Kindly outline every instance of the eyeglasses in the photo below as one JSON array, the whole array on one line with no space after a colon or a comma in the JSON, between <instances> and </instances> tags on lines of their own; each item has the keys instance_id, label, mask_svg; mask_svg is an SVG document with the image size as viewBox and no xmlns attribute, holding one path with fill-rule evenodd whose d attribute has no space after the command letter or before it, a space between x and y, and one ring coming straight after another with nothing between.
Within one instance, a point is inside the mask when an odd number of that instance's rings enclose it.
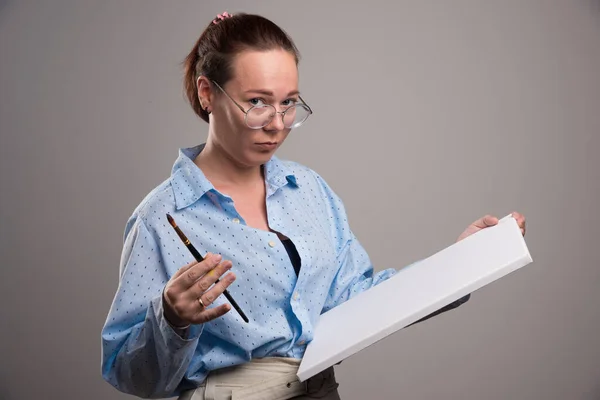
<instances>
[{"instance_id":1,"label":"eyeglasses","mask_svg":"<svg viewBox=\"0 0 600 400\"><path fill-rule=\"evenodd\" d=\"M216 82L211 80L211 82L219 88L245 115L245 122L248 127L252 129L260 129L270 124L273 119L277 114L281 114L283 125L288 129L292 129L297 128L304 123L313 111L300 96L298 96L302 103L298 103L291 106L282 111L278 112L273 105L266 104L256 105L246 110L239 104Z\"/></svg>"}]
</instances>

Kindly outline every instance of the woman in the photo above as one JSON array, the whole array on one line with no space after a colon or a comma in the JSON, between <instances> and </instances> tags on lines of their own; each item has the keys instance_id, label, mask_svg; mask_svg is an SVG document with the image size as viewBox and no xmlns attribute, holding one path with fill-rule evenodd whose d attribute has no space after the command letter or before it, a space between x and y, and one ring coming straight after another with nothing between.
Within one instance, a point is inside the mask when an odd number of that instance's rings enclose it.
<instances>
[{"instance_id":1,"label":"woman","mask_svg":"<svg viewBox=\"0 0 600 400\"><path fill-rule=\"evenodd\" d=\"M169 179L158 186L138 205L127 223L120 267L120 283L102 332L102 377L121 391L142 397L229 398L233 392L237 398L252 399L314 398L339 399L332 367L302 384L293 378L320 314L394 275L394 268L374 273L368 256L349 227L342 201L316 172L294 162L279 160L274 154L292 129L298 128L313 111L298 92L298 51L290 38L275 24L261 16L223 13L208 25L185 60L185 86L192 108L209 125L207 143L180 151ZM165 214L169 213L206 260L195 262L168 222ZM485 216L469 226L458 240L497 222L497 217ZM226 288L250 320L246 324L222 294ZM524 234L525 220L520 214L514 213Z\"/></svg>"}]
</instances>

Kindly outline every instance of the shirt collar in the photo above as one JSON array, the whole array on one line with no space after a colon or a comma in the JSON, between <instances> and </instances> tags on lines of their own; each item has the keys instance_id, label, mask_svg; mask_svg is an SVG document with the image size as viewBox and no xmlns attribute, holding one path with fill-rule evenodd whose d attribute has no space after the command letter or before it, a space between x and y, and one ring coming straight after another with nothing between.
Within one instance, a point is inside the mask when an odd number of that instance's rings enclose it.
<instances>
[{"instance_id":1,"label":"shirt collar","mask_svg":"<svg viewBox=\"0 0 600 400\"><path fill-rule=\"evenodd\" d=\"M202 171L194 162L195 159L200 153L206 144L201 144L196 146L187 148L180 148L178 157L172 168L171 175L171 180L176 206L178 210L189 206L197 201L206 193L212 191L218 193L212 184L206 177ZM268 185L267 197L282 187L289 183L291 186L298 187L296 177L291 168L285 163L273 155L271 159L264 164L265 180Z\"/></svg>"},{"instance_id":2,"label":"shirt collar","mask_svg":"<svg viewBox=\"0 0 600 400\"><path fill-rule=\"evenodd\" d=\"M296 177L292 169L284 162L275 156L273 155L270 160L265 163L264 166L265 180L273 190L273 192L290 183L294 188L299 186L297 182Z\"/></svg>"}]
</instances>

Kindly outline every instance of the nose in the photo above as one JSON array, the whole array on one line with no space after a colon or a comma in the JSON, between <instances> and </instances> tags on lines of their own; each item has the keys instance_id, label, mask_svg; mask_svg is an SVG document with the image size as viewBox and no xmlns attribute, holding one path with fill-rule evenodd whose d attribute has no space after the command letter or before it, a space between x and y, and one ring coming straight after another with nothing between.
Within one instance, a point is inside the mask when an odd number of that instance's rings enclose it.
<instances>
[{"instance_id":1,"label":"nose","mask_svg":"<svg viewBox=\"0 0 600 400\"><path fill-rule=\"evenodd\" d=\"M281 112L277 112L273 117L269 123L263 129L269 132L277 132L282 131L285 127L283 123L283 115Z\"/></svg>"}]
</instances>

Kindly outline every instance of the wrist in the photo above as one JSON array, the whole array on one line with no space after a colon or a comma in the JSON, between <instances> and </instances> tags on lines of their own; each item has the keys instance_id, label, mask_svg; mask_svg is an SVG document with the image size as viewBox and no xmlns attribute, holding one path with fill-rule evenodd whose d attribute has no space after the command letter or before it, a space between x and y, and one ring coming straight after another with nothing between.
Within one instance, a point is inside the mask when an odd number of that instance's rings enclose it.
<instances>
[{"instance_id":1,"label":"wrist","mask_svg":"<svg viewBox=\"0 0 600 400\"><path fill-rule=\"evenodd\" d=\"M163 316L169 325L173 328L179 330L183 330L189 327L191 325L178 318L168 305L163 294L162 299Z\"/></svg>"}]
</instances>

